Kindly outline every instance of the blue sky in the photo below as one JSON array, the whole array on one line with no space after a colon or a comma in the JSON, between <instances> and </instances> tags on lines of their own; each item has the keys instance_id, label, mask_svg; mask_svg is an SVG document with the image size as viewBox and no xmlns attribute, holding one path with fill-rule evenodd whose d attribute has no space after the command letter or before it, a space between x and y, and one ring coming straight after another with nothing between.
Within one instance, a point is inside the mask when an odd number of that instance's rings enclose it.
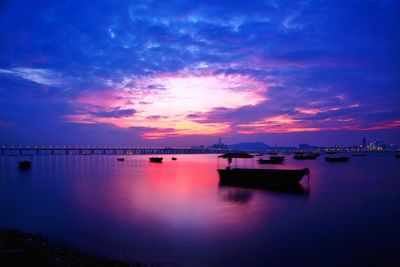
<instances>
[{"instance_id":1,"label":"blue sky","mask_svg":"<svg viewBox=\"0 0 400 267\"><path fill-rule=\"evenodd\" d=\"M395 143L400 143L400 95L399 91L400 47L399 15L400 5L398 1L24 1L0 1L0 139L3 144L42 144L65 145L73 144L176 145L210 144L221 135L228 144L243 141L263 141L270 144L293 145L306 142L321 145L359 143L364 135L369 140L379 139Z\"/></svg>"}]
</instances>

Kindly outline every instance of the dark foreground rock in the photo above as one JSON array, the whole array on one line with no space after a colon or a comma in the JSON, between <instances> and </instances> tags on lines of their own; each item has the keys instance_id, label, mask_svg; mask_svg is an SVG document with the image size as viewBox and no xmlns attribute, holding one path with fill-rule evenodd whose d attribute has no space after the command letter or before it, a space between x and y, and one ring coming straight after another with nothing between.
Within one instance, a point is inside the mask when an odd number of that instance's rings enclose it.
<instances>
[{"instance_id":1,"label":"dark foreground rock","mask_svg":"<svg viewBox=\"0 0 400 267\"><path fill-rule=\"evenodd\" d=\"M40 235L25 233L13 230L9 230L5 231L0 231L0 266L4 267L9 266L138 266L147 266L138 263L136 264L131 264L127 262L105 259L74 249L68 247L67 245L58 243L50 240Z\"/></svg>"}]
</instances>

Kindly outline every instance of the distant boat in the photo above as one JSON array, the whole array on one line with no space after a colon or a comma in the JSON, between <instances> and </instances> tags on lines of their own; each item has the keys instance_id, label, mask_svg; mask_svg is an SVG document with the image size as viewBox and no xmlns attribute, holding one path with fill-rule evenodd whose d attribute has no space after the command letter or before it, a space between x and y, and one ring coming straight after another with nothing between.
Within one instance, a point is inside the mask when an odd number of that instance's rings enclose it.
<instances>
[{"instance_id":1,"label":"distant boat","mask_svg":"<svg viewBox=\"0 0 400 267\"><path fill-rule=\"evenodd\" d=\"M170 158L173 160L177 160L177 158L175 157Z\"/></svg>"},{"instance_id":2,"label":"distant boat","mask_svg":"<svg viewBox=\"0 0 400 267\"><path fill-rule=\"evenodd\" d=\"M157 163L162 163L163 157L150 157L149 160L150 162Z\"/></svg>"},{"instance_id":3,"label":"distant boat","mask_svg":"<svg viewBox=\"0 0 400 267\"><path fill-rule=\"evenodd\" d=\"M293 159L300 160L313 160L317 158L318 158L319 154L296 154L293 158Z\"/></svg>"},{"instance_id":4,"label":"distant boat","mask_svg":"<svg viewBox=\"0 0 400 267\"><path fill-rule=\"evenodd\" d=\"M270 156L269 158L272 160L284 160L285 158L285 156Z\"/></svg>"},{"instance_id":5,"label":"distant boat","mask_svg":"<svg viewBox=\"0 0 400 267\"><path fill-rule=\"evenodd\" d=\"M237 153L226 153L217 157L221 158L253 158L254 156L244 152L241 152Z\"/></svg>"},{"instance_id":6,"label":"distant boat","mask_svg":"<svg viewBox=\"0 0 400 267\"><path fill-rule=\"evenodd\" d=\"M285 156L270 156L269 159L258 159L258 162L261 164L281 164L284 160Z\"/></svg>"},{"instance_id":7,"label":"distant boat","mask_svg":"<svg viewBox=\"0 0 400 267\"><path fill-rule=\"evenodd\" d=\"M124 161L126 159L124 158L117 158L117 161Z\"/></svg>"},{"instance_id":8,"label":"distant boat","mask_svg":"<svg viewBox=\"0 0 400 267\"><path fill-rule=\"evenodd\" d=\"M325 157L325 161L330 162L346 162L351 158L349 157Z\"/></svg>"},{"instance_id":9,"label":"distant boat","mask_svg":"<svg viewBox=\"0 0 400 267\"><path fill-rule=\"evenodd\" d=\"M19 164L19 168L22 169L30 169L31 167L31 161L23 160L25 161L20 161Z\"/></svg>"},{"instance_id":10,"label":"distant boat","mask_svg":"<svg viewBox=\"0 0 400 267\"><path fill-rule=\"evenodd\" d=\"M397 154L396 153L395 158L400 158L400 154Z\"/></svg>"},{"instance_id":11,"label":"distant boat","mask_svg":"<svg viewBox=\"0 0 400 267\"><path fill-rule=\"evenodd\" d=\"M352 154L352 156L360 157L363 156L367 156L367 154Z\"/></svg>"},{"instance_id":12,"label":"distant boat","mask_svg":"<svg viewBox=\"0 0 400 267\"><path fill-rule=\"evenodd\" d=\"M283 162L283 158L282 160L276 159L258 159L258 162L261 164L280 164Z\"/></svg>"},{"instance_id":13,"label":"distant boat","mask_svg":"<svg viewBox=\"0 0 400 267\"><path fill-rule=\"evenodd\" d=\"M220 184L223 185L239 186L248 187L265 187L284 186L297 185L304 176L310 173L309 168L294 170L270 169L252 169L236 168L232 169L226 168L228 169L218 169L220 180Z\"/></svg>"}]
</instances>

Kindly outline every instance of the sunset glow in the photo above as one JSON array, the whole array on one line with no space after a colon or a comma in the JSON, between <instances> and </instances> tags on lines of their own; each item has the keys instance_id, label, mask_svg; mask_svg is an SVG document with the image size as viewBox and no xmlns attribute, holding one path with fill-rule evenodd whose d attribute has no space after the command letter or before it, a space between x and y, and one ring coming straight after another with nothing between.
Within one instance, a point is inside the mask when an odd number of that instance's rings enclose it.
<instances>
[{"instance_id":1,"label":"sunset glow","mask_svg":"<svg viewBox=\"0 0 400 267\"><path fill-rule=\"evenodd\" d=\"M144 138L154 139L172 135L209 134L221 134L229 131L229 123L205 123L190 119L190 115L199 111L206 113L218 108L235 109L244 106L256 105L266 99L265 94L268 86L264 83L241 75L212 75L203 76L181 75L163 75L155 77L145 77L134 80L132 85L122 86L93 93L86 92L73 101L77 114L66 115L66 119L73 122L90 124L97 123L108 123L121 128L138 127L145 127L155 129L143 134ZM108 115L109 111L130 110L134 111L132 115L117 117Z\"/></svg>"}]
</instances>

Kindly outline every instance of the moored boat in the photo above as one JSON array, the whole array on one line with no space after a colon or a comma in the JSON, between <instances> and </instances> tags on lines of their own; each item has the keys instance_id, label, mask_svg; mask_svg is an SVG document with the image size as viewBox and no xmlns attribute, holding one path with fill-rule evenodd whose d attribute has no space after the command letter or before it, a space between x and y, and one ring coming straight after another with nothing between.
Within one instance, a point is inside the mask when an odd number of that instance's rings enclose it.
<instances>
[{"instance_id":1,"label":"moored boat","mask_svg":"<svg viewBox=\"0 0 400 267\"><path fill-rule=\"evenodd\" d=\"M19 168L22 169L30 169L31 167L31 161L25 160L24 161L20 161L19 164Z\"/></svg>"},{"instance_id":2,"label":"moored boat","mask_svg":"<svg viewBox=\"0 0 400 267\"><path fill-rule=\"evenodd\" d=\"M400 158L400 154L397 154L396 153L395 158Z\"/></svg>"},{"instance_id":3,"label":"moored boat","mask_svg":"<svg viewBox=\"0 0 400 267\"><path fill-rule=\"evenodd\" d=\"M347 157L343 156L344 157L325 157L325 161L330 162L347 162L350 158L351 157Z\"/></svg>"},{"instance_id":4,"label":"moored boat","mask_svg":"<svg viewBox=\"0 0 400 267\"><path fill-rule=\"evenodd\" d=\"M157 163L162 163L163 157L150 157L149 160L150 162Z\"/></svg>"},{"instance_id":5,"label":"moored boat","mask_svg":"<svg viewBox=\"0 0 400 267\"><path fill-rule=\"evenodd\" d=\"M172 157L171 160L177 160L177 158L176 157Z\"/></svg>"},{"instance_id":6,"label":"moored boat","mask_svg":"<svg viewBox=\"0 0 400 267\"><path fill-rule=\"evenodd\" d=\"M117 161L124 161L126 159L124 158L117 158Z\"/></svg>"},{"instance_id":7,"label":"moored boat","mask_svg":"<svg viewBox=\"0 0 400 267\"><path fill-rule=\"evenodd\" d=\"M352 154L352 156L360 157L363 156L368 156L365 154Z\"/></svg>"},{"instance_id":8,"label":"moored boat","mask_svg":"<svg viewBox=\"0 0 400 267\"><path fill-rule=\"evenodd\" d=\"M281 164L283 161L283 159L258 159L258 162L261 164Z\"/></svg>"},{"instance_id":9,"label":"moored boat","mask_svg":"<svg viewBox=\"0 0 400 267\"><path fill-rule=\"evenodd\" d=\"M302 178L306 175L310 173L309 168L294 170L272 169L252 169L236 168L232 169L226 168L228 169L218 169L220 180L220 185L242 186L245 187L263 187L286 186L295 185L299 183Z\"/></svg>"},{"instance_id":10,"label":"moored boat","mask_svg":"<svg viewBox=\"0 0 400 267\"><path fill-rule=\"evenodd\" d=\"M270 156L269 159L258 159L258 162L261 164L281 164L284 160L285 156Z\"/></svg>"}]
</instances>

